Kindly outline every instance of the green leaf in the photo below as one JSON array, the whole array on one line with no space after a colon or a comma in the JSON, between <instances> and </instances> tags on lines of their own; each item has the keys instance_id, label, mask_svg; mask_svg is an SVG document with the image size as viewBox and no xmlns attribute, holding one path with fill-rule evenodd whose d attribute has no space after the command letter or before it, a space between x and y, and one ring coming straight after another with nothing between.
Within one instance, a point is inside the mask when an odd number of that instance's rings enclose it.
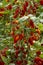
<instances>
[{"instance_id":1,"label":"green leaf","mask_svg":"<svg viewBox=\"0 0 43 65\"><path fill-rule=\"evenodd\" d=\"M38 23L38 28L41 30L39 31L43 31L43 24L42 23Z\"/></svg>"},{"instance_id":2,"label":"green leaf","mask_svg":"<svg viewBox=\"0 0 43 65\"><path fill-rule=\"evenodd\" d=\"M9 65L16 65L14 63L10 63Z\"/></svg>"},{"instance_id":3,"label":"green leaf","mask_svg":"<svg viewBox=\"0 0 43 65\"><path fill-rule=\"evenodd\" d=\"M41 46L41 50L43 53L43 46Z\"/></svg>"},{"instance_id":4,"label":"green leaf","mask_svg":"<svg viewBox=\"0 0 43 65\"><path fill-rule=\"evenodd\" d=\"M14 3L14 0L9 1L12 3Z\"/></svg>"},{"instance_id":5,"label":"green leaf","mask_svg":"<svg viewBox=\"0 0 43 65\"><path fill-rule=\"evenodd\" d=\"M9 3L5 1L7 0L3 0L2 2L4 7L5 6Z\"/></svg>"},{"instance_id":6,"label":"green leaf","mask_svg":"<svg viewBox=\"0 0 43 65\"><path fill-rule=\"evenodd\" d=\"M7 65L8 65L8 62L6 57L2 56L1 57L3 62Z\"/></svg>"},{"instance_id":7,"label":"green leaf","mask_svg":"<svg viewBox=\"0 0 43 65\"><path fill-rule=\"evenodd\" d=\"M9 11L3 11L5 12L0 12L0 14L9 14Z\"/></svg>"},{"instance_id":8,"label":"green leaf","mask_svg":"<svg viewBox=\"0 0 43 65\"><path fill-rule=\"evenodd\" d=\"M35 2L39 2L41 0L34 0Z\"/></svg>"},{"instance_id":9,"label":"green leaf","mask_svg":"<svg viewBox=\"0 0 43 65\"><path fill-rule=\"evenodd\" d=\"M9 65L11 59L10 58L6 58L6 57L1 55L2 61L6 64L4 65Z\"/></svg>"},{"instance_id":10,"label":"green leaf","mask_svg":"<svg viewBox=\"0 0 43 65\"><path fill-rule=\"evenodd\" d=\"M28 16L24 16L17 21L22 22L28 19Z\"/></svg>"},{"instance_id":11,"label":"green leaf","mask_svg":"<svg viewBox=\"0 0 43 65\"><path fill-rule=\"evenodd\" d=\"M43 59L43 54L41 54L40 57L41 58Z\"/></svg>"}]
</instances>

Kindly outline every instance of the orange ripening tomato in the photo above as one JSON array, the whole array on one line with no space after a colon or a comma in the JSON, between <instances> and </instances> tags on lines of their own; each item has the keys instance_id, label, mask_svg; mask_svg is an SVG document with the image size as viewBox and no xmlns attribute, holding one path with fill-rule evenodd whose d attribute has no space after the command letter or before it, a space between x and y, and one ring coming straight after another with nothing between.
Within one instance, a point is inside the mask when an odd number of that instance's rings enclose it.
<instances>
[{"instance_id":1,"label":"orange ripening tomato","mask_svg":"<svg viewBox=\"0 0 43 65\"><path fill-rule=\"evenodd\" d=\"M31 33L29 34L33 36L34 34L34 32L29 32Z\"/></svg>"},{"instance_id":2,"label":"orange ripening tomato","mask_svg":"<svg viewBox=\"0 0 43 65\"><path fill-rule=\"evenodd\" d=\"M11 35L14 39L14 31L11 31Z\"/></svg>"},{"instance_id":3,"label":"orange ripening tomato","mask_svg":"<svg viewBox=\"0 0 43 65\"><path fill-rule=\"evenodd\" d=\"M12 24L18 24L19 23L18 20L14 20L13 19Z\"/></svg>"},{"instance_id":4,"label":"orange ripening tomato","mask_svg":"<svg viewBox=\"0 0 43 65\"><path fill-rule=\"evenodd\" d=\"M19 34L15 35L14 39L14 43L16 43L19 39L19 35L17 35Z\"/></svg>"},{"instance_id":5,"label":"orange ripening tomato","mask_svg":"<svg viewBox=\"0 0 43 65\"><path fill-rule=\"evenodd\" d=\"M36 37L35 33L32 37L33 40L38 40L39 38L38 34Z\"/></svg>"},{"instance_id":6,"label":"orange ripening tomato","mask_svg":"<svg viewBox=\"0 0 43 65\"><path fill-rule=\"evenodd\" d=\"M39 34L42 32L38 29L36 29L36 32Z\"/></svg>"}]
</instances>

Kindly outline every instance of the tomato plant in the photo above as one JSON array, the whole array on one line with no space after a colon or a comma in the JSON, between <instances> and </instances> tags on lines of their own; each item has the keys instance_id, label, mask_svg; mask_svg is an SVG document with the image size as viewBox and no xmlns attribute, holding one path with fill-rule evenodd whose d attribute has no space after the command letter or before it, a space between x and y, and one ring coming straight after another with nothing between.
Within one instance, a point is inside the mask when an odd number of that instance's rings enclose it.
<instances>
[{"instance_id":1,"label":"tomato plant","mask_svg":"<svg viewBox=\"0 0 43 65\"><path fill-rule=\"evenodd\" d=\"M0 3L0 65L43 65L43 0L1 0Z\"/></svg>"}]
</instances>

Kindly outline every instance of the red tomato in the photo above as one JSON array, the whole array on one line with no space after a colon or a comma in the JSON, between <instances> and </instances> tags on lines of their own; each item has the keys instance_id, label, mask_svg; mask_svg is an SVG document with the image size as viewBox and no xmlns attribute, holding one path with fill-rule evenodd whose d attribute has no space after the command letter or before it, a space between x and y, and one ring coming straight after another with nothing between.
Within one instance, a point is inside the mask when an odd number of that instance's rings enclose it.
<instances>
[{"instance_id":1,"label":"red tomato","mask_svg":"<svg viewBox=\"0 0 43 65\"><path fill-rule=\"evenodd\" d=\"M43 5L43 0L40 0L40 5Z\"/></svg>"},{"instance_id":2,"label":"red tomato","mask_svg":"<svg viewBox=\"0 0 43 65\"><path fill-rule=\"evenodd\" d=\"M35 52L37 53L35 54L40 55L41 53L41 51L39 50Z\"/></svg>"},{"instance_id":3,"label":"red tomato","mask_svg":"<svg viewBox=\"0 0 43 65\"><path fill-rule=\"evenodd\" d=\"M38 3L34 3L34 7L38 8Z\"/></svg>"},{"instance_id":4,"label":"red tomato","mask_svg":"<svg viewBox=\"0 0 43 65\"><path fill-rule=\"evenodd\" d=\"M12 8L12 5L10 3L6 8L9 10L13 9Z\"/></svg>"},{"instance_id":5,"label":"red tomato","mask_svg":"<svg viewBox=\"0 0 43 65\"><path fill-rule=\"evenodd\" d=\"M40 57L36 57L34 60L34 62L38 64L39 65L38 63L43 61L42 60Z\"/></svg>"},{"instance_id":6,"label":"red tomato","mask_svg":"<svg viewBox=\"0 0 43 65\"><path fill-rule=\"evenodd\" d=\"M14 14L13 18L17 18L18 15L20 11L20 8L18 6Z\"/></svg>"},{"instance_id":7,"label":"red tomato","mask_svg":"<svg viewBox=\"0 0 43 65\"><path fill-rule=\"evenodd\" d=\"M28 6L28 2L26 0L25 2L25 6L27 7Z\"/></svg>"},{"instance_id":8,"label":"red tomato","mask_svg":"<svg viewBox=\"0 0 43 65\"><path fill-rule=\"evenodd\" d=\"M22 63L21 59L20 61L19 59L16 63L16 65L21 65Z\"/></svg>"},{"instance_id":9,"label":"red tomato","mask_svg":"<svg viewBox=\"0 0 43 65\"><path fill-rule=\"evenodd\" d=\"M0 16L2 16L4 15L0 13Z\"/></svg>"},{"instance_id":10,"label":"red tomato","mask_svg":"<svg viewBox=\"0 0 43 65\"><path fill-rule=\"evenodd\" d=\"M20 40L22 40L24 36L24 33L21 33L19 36Z\"/></svg>"},{"instance_id":11,"label":"red tomato","mask_svg":"<svg viewBox=\"0 0 43 65\"><path fill-rule=\"evenodd\" d=\"M26 11L28 4L28 2L26 0L25 3L23 5L23 9Z\"/></svg>"},{"instance_id":12,"label":"red tomato","mask_svg":"<svg viewBox=\"0 0 43 65\"><path fill-rule=\"evenodd\" d=\"M25 10L21 10L20 15L20 16L24 16L25 12Z\"/></svg>"},{"instance_id":13,"label":"red tomato","mask_svg":"<svg viewBox=\"0 0 43 65\"><path fill-rule=\"evenodd\" d=\"M0 12L3 12L6 10L4 8L0 8ZM4 14L0 13L0 16L4 16L2 15Z\"/></svg>"},{"instance_id":14,"label":"red tomato","mask_svg":"<svg viewBox=\"0 0 43 65\"><path fill-rule=\"evenodd\" d=\"M7 47L5 48L1 51L1 54L4 56L6 56L6 52L8 49L8 47Z\"/></svg>"},{"instance_id":15,"label":"red tomato","mask_svg":"<svg viewBox=\"0 0 43 65\"><path fill-rule=\"evenodd\" d=\"M0 10L1 12L6 10L4 9L6 8L1 7L3 8L0 8Z\"/></svg>"},{"instance_id":16,"label":"red tomato","mask_svg":"<svg viewBox=\"0 0 43 65\"><path fill-rule=\"evenodd\" d=\"M34 45L33 40L31 36L28 41L30 44L31 45L33 45L33 43Z\"/></svg>"},{"instance_id":17,"label":"red tomato","mask_svg":"<svg viewBox=\"0 0 43 65\"><path fill-rule=\"evenodd\" d=\"M34 28L35 26L33 21L31 19L29 22L31 28Z\"/></svg>"},{"instance_id":18,"label":"red tomato","mask_svg":"<svg viewBox=\"0 0 43 65\"><path fill-rule=\"evenodd\" d=\"M4 62L0 61L0 65L4 65Z\"/></svg>"}]
</instances>

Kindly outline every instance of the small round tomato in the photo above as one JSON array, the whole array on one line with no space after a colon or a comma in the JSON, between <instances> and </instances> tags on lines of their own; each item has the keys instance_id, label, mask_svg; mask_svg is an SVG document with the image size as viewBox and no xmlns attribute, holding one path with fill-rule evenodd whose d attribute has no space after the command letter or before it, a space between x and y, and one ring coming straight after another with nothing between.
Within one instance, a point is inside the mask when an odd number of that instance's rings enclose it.
<instances>
[{"instance_id":1,"label":"small round tomato","mask_svg":"<svg viewBox=\"0 0 43 65\"><path fill-rule=\"evenodd\" d=\"M40 5L43 5L43 0L40 0Z\"/></svg>"},{"instance_id":2,"label":"small round tomato","mask_svg":"<svg viewBox=\"0 0 43 65\"><path fill-rule=\"evenodd\" d=\"M4 62L0 61L0 65L4 65Z\"/></svg>"},{"instance_id":3,"label":"small round tomato","mask_svg":"<svg viewBox=\"0 0 43 65\"><path fill-rule=\"evenodd\" d=\"M19 36L19 37L21 41L24 37L24 33L21 33Z\"/></svg>"},{"instance_id":4,"label":"small round tomato","mask_svg":"<svg viewBox=\"0 0 43 65\"><path fill-rule=\"evenodd\" d=\"M21 65L22 64L21 60L17 60L19 61L16 61L16 65Z\"/></svg>"},{"instance_id":5,"label":"small round tomato","mask_svg":"<svg viewBox=\"0 0 43 65\"><path fill-rule=\"evenodd\" d=\"M34 4L34 8L35 6L37 10L38 6L38 3L35 2Z\"/></svg>"},{"instance_id":6,"label":"small round tomato","mask_svg":"<svg viewBox=\"0 0 43 65\"><path fill-rule=\"evenodd\" d=\"M35 63L37 63L42 60L41 59L40 57L36 57L34 60Z\"/></svg>"},{"instance_id":7,"label":"small round tomato","mask_svg":"<svg viewBox=\"0 0 43 65\"><path fill-rule=\"evenodd\" d=\"M31 45L33 45L33 43L34 45L33 40L31 36L28 41L30 44Z\"/></svg>"},{"instance_id":8,"label":"small round tomato","mask_svg":"<svg viewBox=\"0 0 43 65\"><path fill-rule=\"evenodd\" d=\"M20 8L18 6L16 10L13 14L14 14L13 18L17 18L19 14L20 10Z\"/></svg>"},{"instance_id":9,"label":"small round tomato","mask_svg":"<svg viewBox=\"0 0 43 65\"><path fill-rule=\"evenodd\" d=\"M39 50L35 52L37 53L35 54L40 55L41 53L41 51Z\"/></svg>"},{"instance_id":10,"label":"small round tomato","mask_svg":"<svg viewBox=\"0 0 43 65\"><path fill-rule=\"evenodd\" d=\"M19 39L19 35L18 34L14 36L14 43L16 43Z\"/></svg>"},{"instance_id":11,"label":"small round tomato","mask_svg":"<svg viewBox=\"0 0 43 65\"><path fill-rule=\"evenodd\" d=\"M38 29L36 29L36 32L39 34L42 32Z\"/></svg>"},{"instance_id":12,"label":"small round tomato","mask_svg":"<svg viewBox=\"0 0 43 65\"><path fill-rule=\"evenodd\" d=\"M12 8L12 4L9 4L6 8L9 10L13 9Z\"/></svg>"},{"instance_id":13,"label":"small round tomato","mask_svg":"<svg viewBox=\"0 0 43 65\"><path fill-rule=\"evenodd\" d=\"M34 23L31 19L29 22L30 27L33 28L35 27Z\"/></svg>"},{"instance_id":14,"label":"small round tomato","mask_svg":"<svg viewBox=\"0 0 43 65\"><path fill-rule=\"evenodd\" d=\"M7 47L5 48L1 51L1 54L4 56L6 56L6 52L8 49L8 47Z\"/></svg>"}]
</instances>

